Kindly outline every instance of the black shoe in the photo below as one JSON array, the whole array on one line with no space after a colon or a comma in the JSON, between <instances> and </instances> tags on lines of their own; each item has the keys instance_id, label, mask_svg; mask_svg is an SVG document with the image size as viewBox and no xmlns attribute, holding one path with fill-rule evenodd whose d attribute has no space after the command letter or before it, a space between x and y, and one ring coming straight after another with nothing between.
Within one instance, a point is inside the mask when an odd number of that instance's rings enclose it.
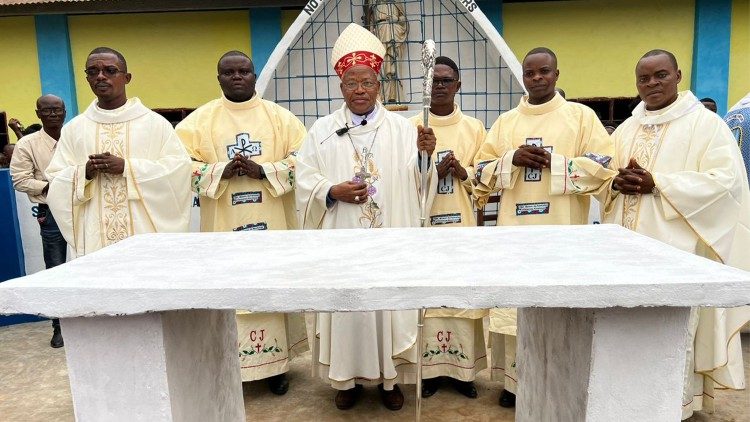
<instances>
[{"instance_id":1,"label":"black shoe","mask_svg":"<svg viewBox=\"0 0 750 422\"><path fill-rule=\"evenodd\" d=\"M455 389L460 393L469 398L473 399L478 397L477 391L473 381L463 381L455 379L452 379L452 383Z\"/></svg>"},{"instance_id":2,"label":"black shoe","mask_svg":"<svg viewBox=\"0 0 750 422\"><path fill-rule=\"evenodd\" d=\"M284 373L278 375L270 377L267 380L268 386L270 391L274 394L279 395L283 395L287 393L289 387L289 383Z\"/></svg>"},{"instance_id":3,"label":"black shoe","mask_svg":"<svg viewBox=\"0 0 750 422\"><path fill-rule=\"evenodd\" d=\"M516 401L516 395L504 389L503 390L500 395L499 400L499 406L506 408L511 408L515 407Z\"/></svg>"},{"instance_id":4,"label":"black shoe","mask_svg":"<svg viewBox=\"0 0 750 422\"><path fill-rule=\"evenodd\" d=\"M398 385L394 385L392 390L384 390L383 384L379 384L378 388L380 393L382 402L385 407L390 410L395 411L400 410L402 407L404 402L404 398L402 393Z\"/></svg>"},{"instance_id":5,"label":"black shoe","mask_svg":"<svg viewBox=\"0 0 750 422\"><path fill-rule=\"evenodd\" d=\"M356 403L358 398L363 390L363 385L356 384L354 388L347 390L339 390L335 397L335 404L338 409L343 410L347 410L353 407Z\"/></svg>"},{"instance_id":6,"label":"black shoe","mask_svg":"<svg viewBox=\"0 0 750 422\"><path fill-rule=\"evenodd\" d=\"M425 398L430 397L435 394L439 387L439 378L431 378L429 379L423 379L422 384L422 397Z\"/></svg>"},{"instance_id":7,"label":"black shoe","mask_svg":"<svg viewBox=\"0 0 750 422\"><path fill-rule=\"evenodd\" d=\"M50 346L53 348L60 348L64 346L64 342L63 339L59 325L58 326L54 326L53 335L50 341Z\"/></svg>"}]
</instances>

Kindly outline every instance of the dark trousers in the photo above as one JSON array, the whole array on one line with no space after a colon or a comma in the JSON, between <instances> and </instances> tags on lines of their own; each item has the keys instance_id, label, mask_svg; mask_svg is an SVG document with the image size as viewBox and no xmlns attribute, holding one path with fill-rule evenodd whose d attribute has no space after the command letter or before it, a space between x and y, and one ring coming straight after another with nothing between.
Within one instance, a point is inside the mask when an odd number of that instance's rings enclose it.
<instances>
[{"instance_id":1,"label":"dark trousers","mask_svg":"<svg viewBox=\"0 0 750 422\"><path fill-rule=\"evenodd\" d=\"M37 219L40 226L40 232L42 240L43 254L45 265L47 269L57 266L66 262L67 248L67 243L63 237L51 212L46 204L39 204ZM59 319L53 319L52 323L55 328L59 327Z\"/></svg>"}]
</instances>

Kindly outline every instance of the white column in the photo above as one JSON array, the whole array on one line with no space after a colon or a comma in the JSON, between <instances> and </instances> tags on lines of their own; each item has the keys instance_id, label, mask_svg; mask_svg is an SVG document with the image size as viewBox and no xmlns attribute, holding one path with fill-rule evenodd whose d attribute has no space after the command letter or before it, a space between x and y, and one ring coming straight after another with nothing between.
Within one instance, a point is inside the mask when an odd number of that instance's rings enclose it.
<instances>
[{"instance_id":1,"label":"white column","mask_svg":"<svg viewBox=\"0 0 750 422\"><path fill-rule=\"evenodd\" d=\"M593 309L539 308L518 309L518 354L517 361L519 380L516 414L516 421L584 421L591 422L620 420L655 421L680 421L681 405L688 335L689 308L658 307L654 308L615 308Z\"/></svg>"},{"instance_id":2,"label":"white column","mask_svg":"<svg viewBox=\"0 0 750 422\"><path fill-rule=\"evenodd\" d=\"M238 357L235 315L234 310L187 310L118 317L65 318L60 321L65 335L65 348L76 420L81 422L94 421L244 421L245 417Z\"/></svg>"}]
</instances>

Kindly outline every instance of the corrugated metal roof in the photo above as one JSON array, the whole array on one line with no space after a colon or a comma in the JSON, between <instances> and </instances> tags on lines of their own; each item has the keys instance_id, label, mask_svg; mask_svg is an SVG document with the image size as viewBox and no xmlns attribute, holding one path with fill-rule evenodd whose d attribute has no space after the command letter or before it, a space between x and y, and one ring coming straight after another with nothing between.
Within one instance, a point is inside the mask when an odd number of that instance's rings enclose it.
<instances>
[{"instance_id":1,"label":"corrugated metal roof","mask_svg":"<svg viewBox=\"0 0 750 422\"><path fill-rule=\"evenodd\" d=\"M56 3L81 2L85 2L98 1L96 0L0 0L0 6L7 5L30 5L35 4Z\"/></svg>"}]
</instances>

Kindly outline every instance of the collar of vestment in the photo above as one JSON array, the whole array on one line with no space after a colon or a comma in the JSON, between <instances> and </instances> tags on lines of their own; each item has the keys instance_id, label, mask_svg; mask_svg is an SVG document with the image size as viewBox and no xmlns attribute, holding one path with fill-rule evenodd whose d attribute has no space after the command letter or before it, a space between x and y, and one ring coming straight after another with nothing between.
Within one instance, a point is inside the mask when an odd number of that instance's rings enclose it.
<instances>
[{"instance_id":1,"label":"collar of vestment","mask_svg":"<svg viewBox=\"0 0 750 422\"><path fill-rule=\"evenodd\" d=\"M365 120L369 122L375 120L379 111L381 107L377 101L375 105L370 112L365 115L361 115L355 114L350 111L351 115L350 122L354 125L359 125Z\"/></svg>"},{"instance_id":2,"label":"collar of vestment","mask_svg":"<svg viewBox=\"0 0 750 422\"><path fill-rule=\"evenodd\" d=\"M384 120L387 114L392 113L383 107L381 103L378 101L373 111L365 117L367 118L367 124L363 126L360 125L352 126L354 114L350 111L345 102L340 109L333 113L335 120L335 125L338 127L343 127L346 125L350 126L349 134L354 135L358 135L377 130L380 125Z\"/></svg>"},{"instance_id":3,"label":"collar of vestment","mask_svg":"<svg viewBox=\"0 0 750 422\"><path fill-rule=\"evenodd\" d=\"M228 99L222 94L221 98L223 106L227 108L233 110L245 110L253 108L259 105L261 101L260 97L256 92L249 100L241 102L234 102Z\"/></svg>"},{"instance_id":4,"label":"collar of vestment","mask_svg":"<svg viewBox=\"0 0 750 422\"><path fill-rule=\"evenodd\" d=\"M558 93L556 92L553 98L549 101L542 104L535 105L528 102L528 95L523 96L517 108L520 113L528 115L542 115L553 111L566 104L567 101Z\"/></svg>"},{"instance_id":5,"label":"collar of vestment","mask_svg":"<svg viewBox=\"0 0 750 422\"><path fill-rule=\"evenodd\" d=\"M452 112L449 115L443 116L436 115L430 112L429 117L429 126L448 126L456 124L460 122L463 117L463 115L460 109L459 105L454 103L454 107Z\"/></svg>"},{"instance_id":6,"label":"collar of vestment","mask_svg":"<svg viewBox=\"0 0 750 422\"><path fill-rule=\"evenodd\" d=\"M690 90L679 92L677 99L670 105L661 109L652 111L646 110L645 105L643 101L633 110L632 114L641 125L648 125L663 124L675 120L688 114L700 110L705 107Z\"/></svg>"},{"instance_id":7,"label":"collar of vestment","mask_svg":"<svg viewBox=\"0 0 750 422\"><path fill-rule=\"evenodd\" d=\"M128 99L124 105L116 109L111 110L107 110L99 108L96 99L92 102L84 113L86 117L98 123L110 124L111 123L121 123L133 120L147 114L150 110L143 105L137 97L133 97Z\"/></svg>"}]
</instances>

